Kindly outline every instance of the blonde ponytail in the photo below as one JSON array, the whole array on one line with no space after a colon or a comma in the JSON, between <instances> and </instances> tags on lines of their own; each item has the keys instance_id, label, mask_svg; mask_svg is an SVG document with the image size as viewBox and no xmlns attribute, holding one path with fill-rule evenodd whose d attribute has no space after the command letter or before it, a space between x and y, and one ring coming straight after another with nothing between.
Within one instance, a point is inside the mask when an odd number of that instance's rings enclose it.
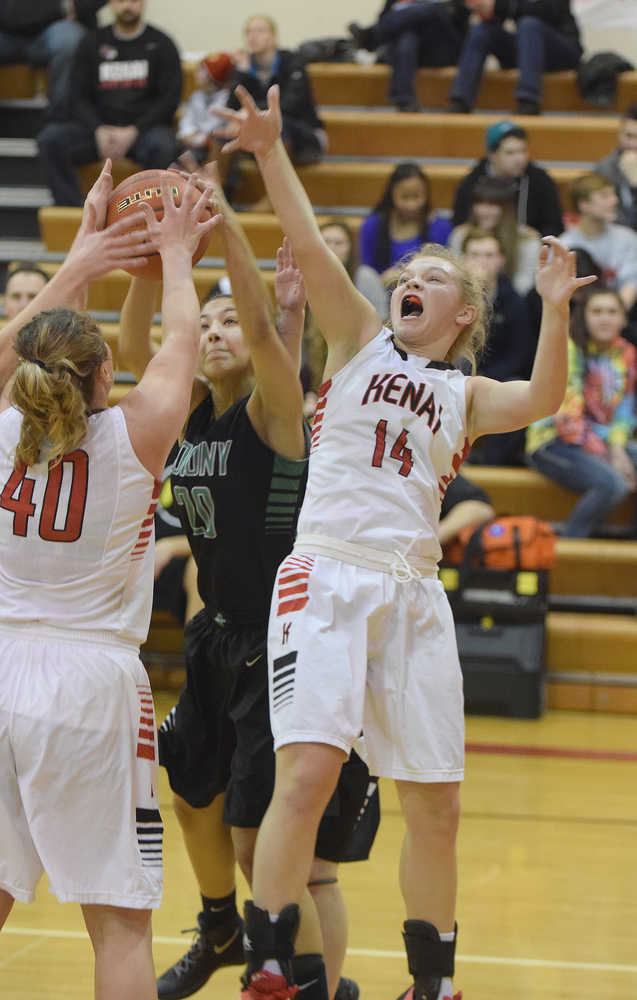
<instances>
[{"instance_id":1,"label":"blonde ponytail","mask_svg":"<svg viewBox=\"0 0 637 1000\"><path fill-rule=\"evenodd\" d=\"M95 322L90 316L67 309L55 309L38 314L17 334L16 347L19 359L11 392L11 401L23 415L20 438L16 449L15 464L28 466L44 460L56 462L79 445L87 433L87 410L92 396L96 371L107 357L107 346Z\"/></svg>"}]
</instances>

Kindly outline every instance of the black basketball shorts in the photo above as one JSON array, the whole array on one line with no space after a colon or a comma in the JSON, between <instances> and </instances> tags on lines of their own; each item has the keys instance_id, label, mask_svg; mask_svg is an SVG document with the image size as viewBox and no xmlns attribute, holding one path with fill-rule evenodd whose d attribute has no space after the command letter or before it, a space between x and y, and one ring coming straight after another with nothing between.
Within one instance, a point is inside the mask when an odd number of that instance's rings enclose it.
<instances>
[{"instance_id":1,"label":"black basketball shorts","mask_svg":"<svg viewBox=\"0 0 637 1000\"><path fill-rule=\"evenodd\" d=\"M159 763L166 768L172 790L194 808L206 807L218 795L224 793L224 822L237 827L259 827L268 805L274 788L275 760L269 718L266 638L266 626L218 625L204 608L185 627L186 684L174 708L159 729ZM362 860L368 856L379 822L377 785L361 759L353 754L342 770L341 779L322 819L317 840L317 856L327 860Z\"/></svg>"}]
</instances>

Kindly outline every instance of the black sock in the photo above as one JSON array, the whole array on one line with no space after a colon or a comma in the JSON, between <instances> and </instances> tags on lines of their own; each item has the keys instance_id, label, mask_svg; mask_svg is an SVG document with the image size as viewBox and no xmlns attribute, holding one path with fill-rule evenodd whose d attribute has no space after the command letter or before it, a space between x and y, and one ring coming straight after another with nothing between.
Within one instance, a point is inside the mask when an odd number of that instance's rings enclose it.
<instances>
[{"instance_id":1,"label":"black sock","mask_svg":"<svg viewBox=\"0 0 637 1000\"><path fill-rule=\"evenodd\" d=\"M233 890L229 895L219 898L212 898L201 896L203 908L203 919L206 927L210 929L221 926L227 926L232 929L239 923L240 919L236 906L236 892Z\"/></svg>"},{"instance_id":2,"label":"black sock","mask_svg":"<svg viewBox=\"0 0 637 1000\"><path fill-rule=\"evenodd\" d=\"M292 962L292 967L294 978L294 984L301 988L303 1000L330 1000L327 985L324 962L322 956L318 954L293 955Z\"/></svg>"}]
</instances>

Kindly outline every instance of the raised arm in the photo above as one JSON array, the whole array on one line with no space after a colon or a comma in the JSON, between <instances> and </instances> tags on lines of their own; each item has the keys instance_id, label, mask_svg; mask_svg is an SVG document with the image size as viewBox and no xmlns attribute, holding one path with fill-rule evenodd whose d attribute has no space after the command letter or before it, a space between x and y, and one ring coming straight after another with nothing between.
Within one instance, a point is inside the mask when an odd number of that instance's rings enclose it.
<instances>
[{"instance_id":1,"label":"raised arm","mask_svg":"<svg viewBox=\"0 0 637 1000\"><path fill-rule=\"evenodd\" d=\"M84 299L87 286L93 280L116 268L142 266L148 260L142 255L155 249L145 228L129 232L130 218L104 229L107 204L112 190L111 163L107 159L97 181L87 196L79 229L64 262L51 280L21 312L0 331L0 387L2 391L2 407L7 405L8 386L17 363L14 343L17 332L40 311L63 306L71 307ZM144 222L144 216L140 213L140 221Z\"/></svg>"},{"instance_id":2,"label":"raised arm","mask_svg":"<svg viewBox=\"0 0 637 1000\"><path fill-rule=\"evenodd\" d=\"M212 192L209 187L201 194L193 181L188 181L179 206L175 205L166 187L162 189L164 214L160 223L149 206L143 205L148 229L157 246L162 259L163 279L162 312L163 338L161 348L149 363L140 382L121 402L132 444L140 461L159 479L169 451L179 433L187 416L198 355L200 333L199 306L192 275L192 256L200 241L219 220L218 216L203 222L199 221L205 205L209 202Z\"/></svg>"},{"instance_id":3,"label":"raised arm","mask_svg":"<svg viewBox=\"0 0 637 1000\"><path fill-rule=\"evenodd\" d=\"M139 383L147 366L156 352L151 340L151 331L152 321L158 304L160 285L155 281L135 277L131 280L121 312L118 347L120 360L123 367L132 373Z\"/></svg>"},{"instance_id":4,"label":"raised arm","mask_svg":"<svg viewBox=\"0 0 637 1000\"><path fill-rule=\"evenodd\" d=\"M284 237L282 246L277 249L275 281L275 294L278 308L277 327L281 339L292 360L296 371L300 372L302 356L302 343L305 320L306 295L304 282L300 270L297 266L288 237Z\"/></svg>"},{"instance_id":5,"label":"raised arm","mask_svg":"<svg viewBox=\"0 0 637 1000\"><path fill-rule=\"evenodd\" d=\"M565 393L567 377L567 349L569 322L569 301L575 290L596 280L595 276L576 278L575 253L568 251L555 237L545 237L539 260L536 288L542 300L542 322L530 381L500 382L481 376L469 379L468 394L469 434L472 441L485 434L506 432L522 428L537 420L555 413L560 407Z\"/></svg>"},{"instance_id":6,"label":"raised arm","mask_svg":"<svg viewBox=\"0 0 637 1000\"><path fill-rule=\"evenodd\" d=\"M223 195L217 172L213 164L210 175L216 200L224 221L221 233L228 274L240 325L251 356L256 382L255 387L248 404L248 413L255 430L272 449L288 458L297 459L304 457L305 449L302 421L302 392L299 376L298 351L293 357L278 333L269 293L250 246L235 214Z\"/></svg>"},{"instance_id":7,"label":"raised arm","mask_svg":"<svg viewBox=\"0 0 637 1000\"><path fill-rule=\"evenodd\" d=\"M313 313L327 341L330 353L340 355L327 363L333 368L347 360L381 329L381 320L371 305L354 287L342 265L325 245L315 219L310 201L294 170L281 139L281 121L278 86L272 86L268 93L268 111L259 111L244 87L237 87L236 92L242 106L240 111L219 108L219 114L226 118L227 124L219 133L230 139L223 148L227 153L242 148L255 155L270 199L286 234L290 240L294 254L303 275Z\"/></svg>"}]
</instances>

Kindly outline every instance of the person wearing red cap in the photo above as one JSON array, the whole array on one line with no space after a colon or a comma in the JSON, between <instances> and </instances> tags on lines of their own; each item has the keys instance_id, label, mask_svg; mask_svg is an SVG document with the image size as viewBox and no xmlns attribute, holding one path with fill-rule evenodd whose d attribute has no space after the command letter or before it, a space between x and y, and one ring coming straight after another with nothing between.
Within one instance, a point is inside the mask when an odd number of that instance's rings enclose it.
<instances>
[{"instance_id":1,"label":"person wearing red cap","mask_svg":"<svg viewBox=\"0 0 637 1000\"><path fill-rule=\"evenodd\" d=\"M205 162L213 151L214 143L213 135L214 129L223 124L223 119L215 114L215 108L226 105L230 92L227 85L234 67L232 58L225 52L209 54L200 61L195 74L197 88L183 106L177 135L184 147L189 150L199 164Z\"/></svg>"}]
</instances>

